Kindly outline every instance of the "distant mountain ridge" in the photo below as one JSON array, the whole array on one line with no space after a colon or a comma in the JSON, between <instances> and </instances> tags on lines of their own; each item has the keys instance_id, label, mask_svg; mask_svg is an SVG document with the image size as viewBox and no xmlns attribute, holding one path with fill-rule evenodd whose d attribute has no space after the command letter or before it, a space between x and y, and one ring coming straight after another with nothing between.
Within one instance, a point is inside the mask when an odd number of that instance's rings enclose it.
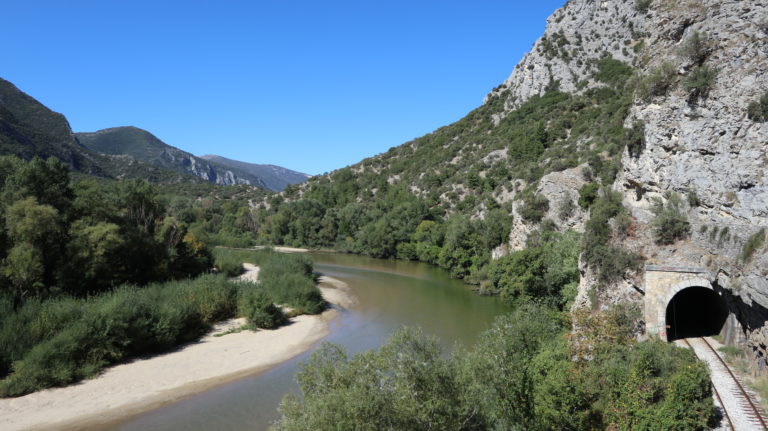
<instances>
[{"instance_id":1,"label":"distant mountain ridge","mask_svg":"<svg viewBox=\"0 0 768 431\"><path fill-rule=\"evenodd\" d=\"M266 164L254 164L230 159L216 155L202 155L200 158L232 169L237 174L254 176L260 178L265 184L267 188L276 191L281 191L289 185L300 183L308 179L310 175L274 165Z\"/></svg>"},{"instance_id":2,"label":"distant mountain ridge","mask_svg":"<svg viewBox=\"0 0 768 431\"><path fill-rule=\"evenodd\" d=\"M103 154L115 156L127 155L146 163L162 168L193 175L213 183L222 185L241 184L248 184L267 188L266 184L258 177L247 175L240 175L225 167L214 164L165 143L148 131L131 126L104 129L94 132L76 133L77 138L82 145L91 150Z\"/></svg>"}]
</instances>

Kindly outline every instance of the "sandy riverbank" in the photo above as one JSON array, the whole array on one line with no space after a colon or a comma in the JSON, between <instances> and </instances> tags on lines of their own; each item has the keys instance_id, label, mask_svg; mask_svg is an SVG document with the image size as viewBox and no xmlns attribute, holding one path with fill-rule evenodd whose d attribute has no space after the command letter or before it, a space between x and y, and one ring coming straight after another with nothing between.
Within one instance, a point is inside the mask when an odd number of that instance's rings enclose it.
<instances>
[{"instance_id":1,"label":"sandy riverbank","mask_svg":"<svg viewBox=\"0 0 768 431\"><path fill-rule=\"evenodd\" d=\"M109 368L96 378L63 388L48 389L17 398L0 399L0 430L35 430L92 428L140 413L248 375L256 374L306 351L328 334L328 322L339 314L336 310L330 309L318 316L298 316L291 319L289 324L275 330L228 332L245 324L244 319L233 319L216 325L212 332L197 342L186 345L170 353L136 360ZM321 277L319 288L328 302L345 308L354 305L355 301L345 283L328 277ZM255 280L259 269L251 264L240 279Z\"/></svg>"}]
</instances>

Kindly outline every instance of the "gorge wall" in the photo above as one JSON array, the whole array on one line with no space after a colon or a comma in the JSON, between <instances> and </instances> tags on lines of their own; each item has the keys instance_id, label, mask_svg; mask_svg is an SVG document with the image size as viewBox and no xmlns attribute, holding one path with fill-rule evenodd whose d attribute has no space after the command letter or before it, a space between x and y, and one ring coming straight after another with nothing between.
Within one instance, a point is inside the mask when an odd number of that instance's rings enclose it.
<instances>
[{"instance_id":1,"label":"gorge wall","mask_svg":"<svg viewBox=\"0 0 768 431\"><path fill-rule=\"evenodd\" d=\"M549 18L547 30L506 81L485 98L504 97L504 109L496 118L502 118L529 98L542 94L556 82L564 92L578 93L603 84L591 78L597 58L608 55L633 65L638 86L625 126L644 125L644 148L631 154L626 149L621 159L621 169L612 187L624 194L624 202L636 224L635 234L623 241L623 245L645 257L645 263L707 268L709 280L722 290L732 316L723 334L729 342L742 344L751 352L757 369L766 369L768 326L768 256L762 246L749 258L743 257L744 244L768 224L768 196L765 177L767 168L768 124L749 119L746 108L768 91L768 3L761 1L699 1L571 0ZM671 192L696 197L685 207L692 231L688 238L667 246L655 244L651 226L653 202ZM620 302L641 303L643 296L643 273L625 274L624 279L607 287L599 287L592 271L584 266L577 306L588 306L596 294L601 305ZM536 191L556 202L559 194L577 195L581 183L558 172L543 177ZM686 85L689 76L702 67L716 72L706 94L695 95ZM517 220L510 239L510 249L520 249L531 226ZM696 36L702 40L696 53L686 45ZM561 226L581 229L580 219ZM665 87L642 91L650 83ZM647 77L655 74L661 83Z\"/></svg>"}]
</instances>

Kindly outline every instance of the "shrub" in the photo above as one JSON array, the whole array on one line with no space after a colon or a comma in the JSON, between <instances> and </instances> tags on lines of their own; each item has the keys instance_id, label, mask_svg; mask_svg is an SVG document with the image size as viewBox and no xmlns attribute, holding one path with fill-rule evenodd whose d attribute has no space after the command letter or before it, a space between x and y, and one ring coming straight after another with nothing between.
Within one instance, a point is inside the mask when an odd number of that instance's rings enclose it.
<instances>
[{"instance_id":1,"label":"shrub","mask_svg":"<svg viewBox=\"0 0 768 431\"><path fill-rule=\"evenodd\" d=\"M688 237L690 233L690 226L687 216L683 211L681 198L677 193L671 192L665 193L666 203L662 202L660 199L656 199L651 209L655 216L651 223L653 230L656 243L662 245L669 245L680 239Z\"/></svg>"},{"instance_id":2,"label":"shrub","mask_svg":"<svg viewBox=\"0 0 768 431\"><path fill-rule=\"evenodd\" d=\"M765 240L765 230L764 228L749 237L749 238L742 248L741 259L745 263L749 261L754 254L756 250L760 248L763 244Z\"/></svg>"},{"instance_id":3,"label":"shrub","mask_svg":"<svg viewBox=\"0 0 768 431\"><path fill-rule=\"evenodd\" d=\"M617 280L628 270L635 270L639 268L641 263L641 257L610 242L615 235L611 228L610 219L627 212L621 203L622 195L617 192L607 191L604 195L595 201L591 210L590 218L586 224L582 242L583 259L587 265L598 272L598 281L605 283Z\"/></svg>"},{"instance_id":4,"label":"shrub","mask_svg":"<svg viewBox=\"0 0 768 431\"><path fill-rule=\"evenodd\" d=\"M572 217L576 209L576 206L573 201L569 193L561 202L558 208L558 217L561 221L565 221Z\"/></svg>"},{"instance_id":5,"label":"shrub","mask_svg":"<svg viewBox=\"0 0 768 431\"><path fill-rule=\"evenodd\" d=\"M711 47L707 40L706 34L699 33L698 31L694 31L685 41L680 50L681 55L699 65L703 64L703 63L711 52Z\"/></svg>"},{"instance_id":6,"label":"shrub","mask_svg":"<svg viewBox=\"0 0 768 431\"><path fill-rule=\"evenodd\" d=\"M707 66L698 66L691 71L684 81L684 88L689 94L689 100L694 101L707 97L712 88L715 79L718 73L718 69Z\"/></svg>"},{"instance_id":7,"label":"shrub","mask_svg":"<svg viewBox=\"0 0 768 431\"><path fill-rule=\"evenodd\" d=\"M634 7L638 12L645 13L649 8L652 2L652 0L636 0L635 3Z\"/></svg>"},{"instance_id":8,"label":"shrub","mask_svg":"<svg viewBox=\"0 0 768 431\"><path fill-rule=\"evenodd\" d=\"M526 222L537 223L541 221L549 208L549 202L547 198L541 195L538 195L534 193L529 193L524 196L522 204L517 209L518 213Z\"/></svg>"},{"instance_id":9,"label":"shrub","mask_svg":"<svg viewBox=\"0 0 768 431\"><path fill-rule=\"evenodd\" d=\"M627 150L630 157L636 158L639 157L645 148L645 126L643 122L636 122L631 129L625 129L624 139L626 143Z\"/></svg>"},{"instance_id":10,"label":"shrub","mask_svg":"<svg viewBox=\"0 0 768 431\"><path fill-rule=\"evenodd\" d=\"M748 118L756 122L764 122L768 121L768 92L766 92L758 101L754 101L749 104L747 110Z\"/></svg>"},{"instance_id":11,"label":"shrub","mask_svg":"<svg viewBox=\"0 0 768 431\"><path fill-rule=\"evenodd\" d=\"M280 308L275 305L270 297L261 289L257 287L253 287L245 290L241 295L238 304L239 313L247 319L250 325L257 328L272 329L281 325L286 321L286 317L283 313Z\"/></svg>"},{"instance_id":12,"label":"shrub","mask_svg":"<svg viewBox=\"0 0 768 431\"><path fill-rule=\"evenodd\" d=\"M228 252L222 252L226 249L215 249L214 254L214 264L217 269L230 277L235 277L243 273L244 270L242 258L236 254Z\"/></svg>"},{"instance_id":13,"label":"shrub","mask_svg":"<svg viewBox=\"0 0 768 431\"><path fill-rule=\"evenodd\" d=\"M697 194L695 188L689 188L686 194L688 203L691 208L697 207L701 205L701 201Z\"/></svg>"},{"instance_id":14,"label":"shrub","mask_svg":"<svg viewBox=\"0 0 768 431\"><path fill-rule=\"evenodd\" d=\"M633 74L633 69L625 63L610 57L606 57L598 61L597 65L598 69L594 77L597 80L616 87L622 86Z\"/></svg>"},{"instance_id":15,"label":"shrub","mask_svg":"<svg viewBox=\"0 0 768 431\"><path fill-rule=\"evenodd\" d=\"M637 93L641 99L646 100L655 97L665 96L674 84L677 74L675 66L668 62L663 62L658 68L652 69L648 75L642 78L638 84Z\"/></svg>"},{"instance_id":16,"label":"shrub","mask_svg":"<svg viewBox=\"0 0 768 431\"><path fill-rule=\"evenodd\" d=\"M266 294L276 303L292 307L299 313L315 314L324 310L327 305L318 289L314 278L312 262L307 256L300 254L279 253L270 249L258 250L237 250L218 248L213 251L217 262L221 261L236 262L241 265L244 261L260 266L259 283Z\"/></svg>"},{"instance_id":17,"label":"shrub","mask_svg":"<svg viewBox=\"0 0 768 431\"><path fill-rule=\"evenodd\" d=\"M592 182L584 185L580 188L579 192L579 196L578 203L581 208L586 209L590 208L597 198L600 186L596 183Z\"/></svg>"}]
</instances>

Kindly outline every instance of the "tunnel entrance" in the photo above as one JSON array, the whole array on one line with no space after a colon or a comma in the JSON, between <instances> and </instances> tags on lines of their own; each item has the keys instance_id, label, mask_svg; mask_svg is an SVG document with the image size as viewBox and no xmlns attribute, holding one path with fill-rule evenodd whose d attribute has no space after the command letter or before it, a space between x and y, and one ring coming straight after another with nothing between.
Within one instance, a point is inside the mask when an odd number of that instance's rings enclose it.
<instances>
[{"instance_id":1,"label":"tunnel entrance","mask_svg":"<svg viewBox=\"0 0 768 431\"><path fill-rule=\"evenodd\" d=\"M728 311L724 301L715 291L704 287L694 286L682 290L675 295L667 306L666 313L667 337L668 341L685 338L718 335L722 329L728 316Z\"/></svg>"}]
</instances>

